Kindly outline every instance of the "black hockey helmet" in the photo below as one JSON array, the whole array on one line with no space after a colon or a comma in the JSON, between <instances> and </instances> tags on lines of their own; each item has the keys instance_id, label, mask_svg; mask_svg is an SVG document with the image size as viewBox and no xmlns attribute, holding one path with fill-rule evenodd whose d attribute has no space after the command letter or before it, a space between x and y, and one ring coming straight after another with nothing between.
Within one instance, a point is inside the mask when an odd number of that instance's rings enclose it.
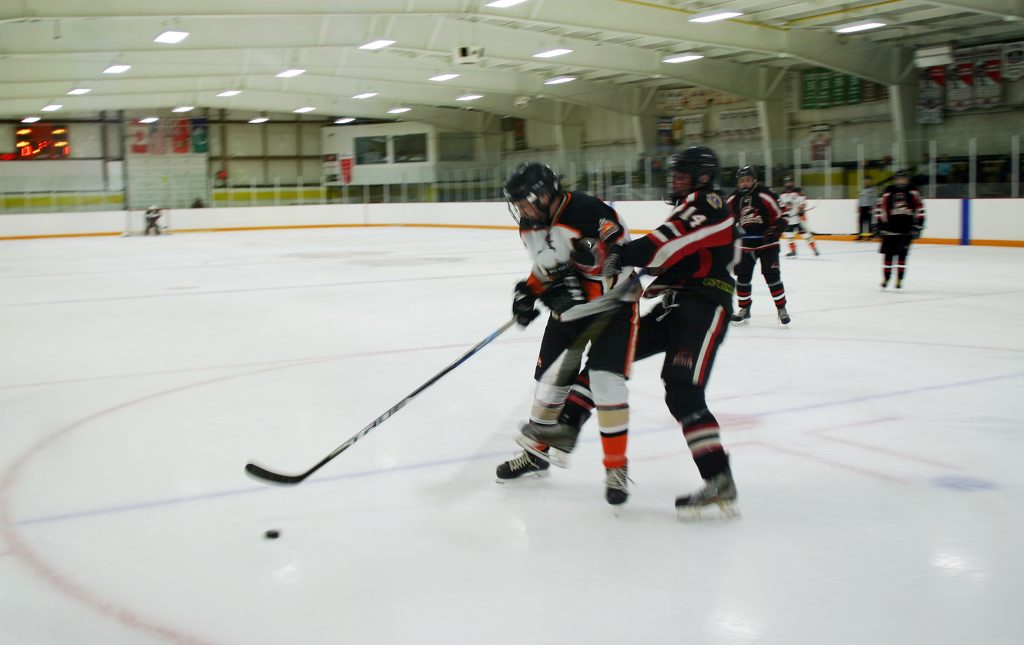
<instances>
[{"instance_id":1,"label":"black hockey helmet","mask_svg":"<svg viewBox=\"0 0 1024 645\"><path fill-rule=\"evenodd\" d=\"M783 177L783 182L784 184L789 183L794 183L794 179L791 175L787 175Z\"/></svg>"},{"instance_id":2,"label":"black hockey helmet","mask_svg":"<svg viewBox=\"0 0 1024 645\"><path fill-rule=\"evenodd\" d=\"M543 195L553 198L561 192L561 186L558 176L548 165L537 162L522 162L509 175L505 182L503 190L512 217L518 223L520 219L520 214L515 202L525 201L535 205Z\"/></svg>"},{"instance_id":3,"label":"black hockey helmet","mask_svg":"<svg viewBox=\"0 0 1024 645\"><path fill-rule=\"evenodd\" d=\"M718 174L719 166L717 155L710 148L702 146L694 146L672 156L670 163L670 171L688 173L691 178L691 190L707 186L712 186ZM673 204L685 196L679 194L672 186L672 176L669 175L669 192L665 197L666 201Z\"/></svg>"},{"instance_id":4,"label":"black hockey helmet","mask_svg":"<svg viewBox=\"0 0 1024 645\"><path fill-rule=\"evenodd\" d=\"M745 194L751 191L757 185L758 177L756 170L753 166L747 165L739 169L736 174L737 190L741 193ZM740 184L740 180L745 177L752 178L753 182L749 188L744 188L738 184Z\"/></svg>"},{"instance_id":5,"label":"black hockey helmet","mask_svg":"<svg viewBox=\"0 0 1024 645\"><path fill-rule=\"evenodd\" d=\"M909 171L905 169L898 169L894 174L894 178L904 178L909 179L910 175Z\"/></svg>"}]
</instances>

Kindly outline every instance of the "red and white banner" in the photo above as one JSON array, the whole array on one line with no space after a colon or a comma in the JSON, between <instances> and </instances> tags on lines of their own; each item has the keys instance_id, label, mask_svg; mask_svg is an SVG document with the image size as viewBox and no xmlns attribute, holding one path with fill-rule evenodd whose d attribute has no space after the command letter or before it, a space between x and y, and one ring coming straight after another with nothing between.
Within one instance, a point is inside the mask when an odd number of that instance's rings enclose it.
<instances>
[{"instance_id":1,"label":"red and white banner","mask_svg":"<svg viewBox=\"0 0 1024 645\"><path fill-rule=\"evenodd\" d=\"M997 44L974 47L974 70L975 74L974 85L975 106L985 108L996 106L1001 102L1002 96L1001 68L1002 56L1002 46Z\"/></svg>"},{"instance_id":2,"label":"red and white banner","mask_svg":"<svg viewBox=\"0 0 1024 645\"><path fill-rule=\"evenodd\" d=\"M946 66L934 66L921 71L919 80L917 114L917 124L941 124L943 120L943 103L946 86Z\"/></svg>"},{"instance_id":3,"label":"red and white banner","mask_svg":"<svg viewBox=\"0 0 1024 645\"><path fill-rule=\"evenodd\" d=\"M948 68L947 97L946 105L950 111L959 112L967 110L974 106L974 48L964 48L953 51L954 63Z\"/></svg>"},{"instance_id":4,"label":"red and white banner","mask_svg":"<svg viewBox=\"0 0 1024 645\"><path fill-rule=\"evenodd\" d=\"M344 184L352 184L353 156L342 156L339 160L339 168L341 173L341 177Z\"/></svg>"}]
</instances>

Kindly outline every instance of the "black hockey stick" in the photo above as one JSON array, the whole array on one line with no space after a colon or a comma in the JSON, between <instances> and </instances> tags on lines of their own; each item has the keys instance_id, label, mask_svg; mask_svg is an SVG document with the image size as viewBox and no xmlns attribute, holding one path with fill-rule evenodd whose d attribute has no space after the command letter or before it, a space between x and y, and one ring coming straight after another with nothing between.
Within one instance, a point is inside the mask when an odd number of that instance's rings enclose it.
<instances>
[{"instance_id":1,"label":"black hockey stick","mask_svg":"<svg viewBox=\"0 0 1024 645\"><path fill-rule=\"evenodd\" d=\"M460 357L378 417L308 470L299 474L291 475L274 472L251 462L246 464L245 471L252 476L271 483L290 485L300 483L354 444L367 434L409 403L418 395L464 362L516 323L514 318L504 324Z\"/></svg>"}]
</instances>

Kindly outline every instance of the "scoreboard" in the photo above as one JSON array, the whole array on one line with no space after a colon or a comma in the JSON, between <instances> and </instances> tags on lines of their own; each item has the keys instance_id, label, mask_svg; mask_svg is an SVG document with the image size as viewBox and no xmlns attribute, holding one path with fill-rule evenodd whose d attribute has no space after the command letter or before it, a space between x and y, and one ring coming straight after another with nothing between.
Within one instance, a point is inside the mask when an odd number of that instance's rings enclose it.
<instances>
[{"instance_id":1,"label":"scoreboard","mask_svg":"<svg viewBox=\"0 0 1024 645\"><path fill-rule=\"evenodd\" d=\"M55 124L34 123L30 125L20 124L16 130L16 157L22 159L61 159L70 157L70 147L68 143L68 126Z\"/></svg>"}]
</instances>

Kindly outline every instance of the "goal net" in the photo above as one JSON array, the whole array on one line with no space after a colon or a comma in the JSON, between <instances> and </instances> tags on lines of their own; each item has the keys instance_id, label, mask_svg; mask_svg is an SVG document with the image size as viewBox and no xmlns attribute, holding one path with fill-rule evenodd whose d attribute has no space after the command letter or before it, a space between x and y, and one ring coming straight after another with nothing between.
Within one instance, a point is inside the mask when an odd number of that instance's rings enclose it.
<instances>
[{"instance_id":1,"label":"goal net","mask_svg":"<svg viewBox=\"0 0 1024 645\"><path fill-rule=\"evenodd\" d=\"M146 209L130 209L125 211L123 237L134 236L155 235L159 234L164 235L173 233L172 216L172 209L166 208L160 210L160 215L151 222L151 216L146 216Z\"/></svg>"}]
</instances>

